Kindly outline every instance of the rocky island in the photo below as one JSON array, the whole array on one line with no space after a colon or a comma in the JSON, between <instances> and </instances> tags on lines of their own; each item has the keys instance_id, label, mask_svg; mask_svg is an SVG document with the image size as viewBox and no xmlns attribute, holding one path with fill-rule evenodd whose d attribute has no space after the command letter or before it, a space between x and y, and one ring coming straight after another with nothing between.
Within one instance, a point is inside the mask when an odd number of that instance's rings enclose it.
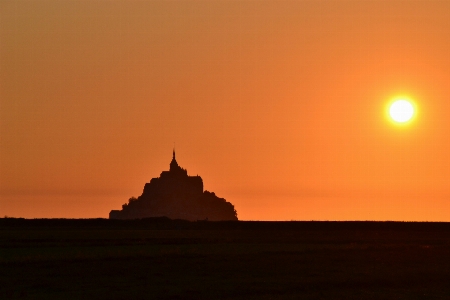
<instances>
[{"instance_id":1,"label":"rocky island","mask_svg":"<svg viewBox=\"0 0 450 300\"><path fill-rule=\"evenodd\" d=\"M169 171L163 171L158 178L152 178L149 183L145 184L142 195L137 198L131 197L128 203L122 205L122 210L112 210L109 215L109 219L136 219L152 217L167 217L171 219L183 219L192 221L203 220L219 221L222 220L238 220L236 211L231 203L222 198L217 197L214 192L203 191L203 179L199 176L189 176L186 170L180 167L175 158L175 151L173 151L173 157L171 162Z\"/></svg>"}]
</instances>

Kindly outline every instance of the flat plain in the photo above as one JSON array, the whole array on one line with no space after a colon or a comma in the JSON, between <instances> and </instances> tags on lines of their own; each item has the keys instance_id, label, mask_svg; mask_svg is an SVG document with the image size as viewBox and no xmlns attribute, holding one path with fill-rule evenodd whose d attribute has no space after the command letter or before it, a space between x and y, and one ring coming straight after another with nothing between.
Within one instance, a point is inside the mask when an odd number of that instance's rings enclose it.
<instances>
[{"instance_id":1,"label":"flat plain","mask_svg":"<svg viewBox=\"0 0 450 300\"><path fill-rule=\"evenodd\" d=\"M450 223L380 222L269 222L247 221L213 222L204 221L192 222L159 218L136 220L77 219L24 219L2 218L0 223L0 299L246 299L450 299Z\"/></svg>"}]
</instances>

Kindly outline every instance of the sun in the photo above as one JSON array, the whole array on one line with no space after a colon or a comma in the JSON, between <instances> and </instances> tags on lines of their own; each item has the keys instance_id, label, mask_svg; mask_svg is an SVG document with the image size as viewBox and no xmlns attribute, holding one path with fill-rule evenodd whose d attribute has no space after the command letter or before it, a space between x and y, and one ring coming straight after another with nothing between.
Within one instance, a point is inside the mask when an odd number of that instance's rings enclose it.
<instances>
[{"instance_id":1,"label":"sun","mask_svg":"<svg viewBox=\"0 0 450 300\"><path fill-rule=\"evenodd\" d=\"M392 119L397 122L402 123L409 121L412 118L414 114L414 109L413 105L409 101L402 99L401 100L397 100L392 103L389 110L389 113Z\"/></svg>"},{"instance_id":2,"label":"sun","mask_svg":"<svg viewBox=\"0 0 450 300\"><path fill-rule=\"evenodd\" d=\"M416 108L414 102L408 98L404 97L400 97L398 98L394 98L389 104L387 108L387 113L390 119L396 124L400 125L404 125L410 123L414 118L416 114Z\"/></svg>"}]
</instances>

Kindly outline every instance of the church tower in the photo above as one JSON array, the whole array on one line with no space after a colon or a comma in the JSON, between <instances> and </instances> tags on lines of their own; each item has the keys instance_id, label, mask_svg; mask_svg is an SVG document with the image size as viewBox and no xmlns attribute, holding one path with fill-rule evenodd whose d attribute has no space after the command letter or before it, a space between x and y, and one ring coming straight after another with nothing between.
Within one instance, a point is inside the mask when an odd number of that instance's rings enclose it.
<instances>
[{"instance_id":1,"label":"church tower","mask_svg":"<svg viewBox=\"0 0 450 300\"><path fill-rule=\"evenodd\" d=\"M170 164L170 167L169 172L171 172L173 174L182 174L187 176L187 171L180 167L177 162L175 156L175 149L173 149L173 156L172 160Z\"/></svg>"}]
</instances>

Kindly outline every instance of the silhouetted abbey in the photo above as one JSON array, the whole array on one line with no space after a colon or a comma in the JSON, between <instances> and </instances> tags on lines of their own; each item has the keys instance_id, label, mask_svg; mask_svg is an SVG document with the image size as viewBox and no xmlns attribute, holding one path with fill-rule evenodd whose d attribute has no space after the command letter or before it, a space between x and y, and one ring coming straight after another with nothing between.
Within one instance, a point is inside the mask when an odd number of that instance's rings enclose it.
<instances>
[{"instance_id":1,"label":"silhouetted abbey","mask_svg":"<svg viewBox=\"0 0 450 300\"><path fill-rule=\"evenodd\" d=\"M179 166L175 158L175 151L173 151L173 158L170 164L170 170L162 172L159 178L152 178L149 183L145 184L142 195L137 198L132 197L127 204L122 205L122 210L112 210L109 215L109 219L133 219L151 217L160 217L164 216L174 219L197 220L237 220L237 214L233 205L222 198L217 197L214 192L203 191L203 182L201 176L188 176L187 171Z\"/></svg>"}]
</instances>

